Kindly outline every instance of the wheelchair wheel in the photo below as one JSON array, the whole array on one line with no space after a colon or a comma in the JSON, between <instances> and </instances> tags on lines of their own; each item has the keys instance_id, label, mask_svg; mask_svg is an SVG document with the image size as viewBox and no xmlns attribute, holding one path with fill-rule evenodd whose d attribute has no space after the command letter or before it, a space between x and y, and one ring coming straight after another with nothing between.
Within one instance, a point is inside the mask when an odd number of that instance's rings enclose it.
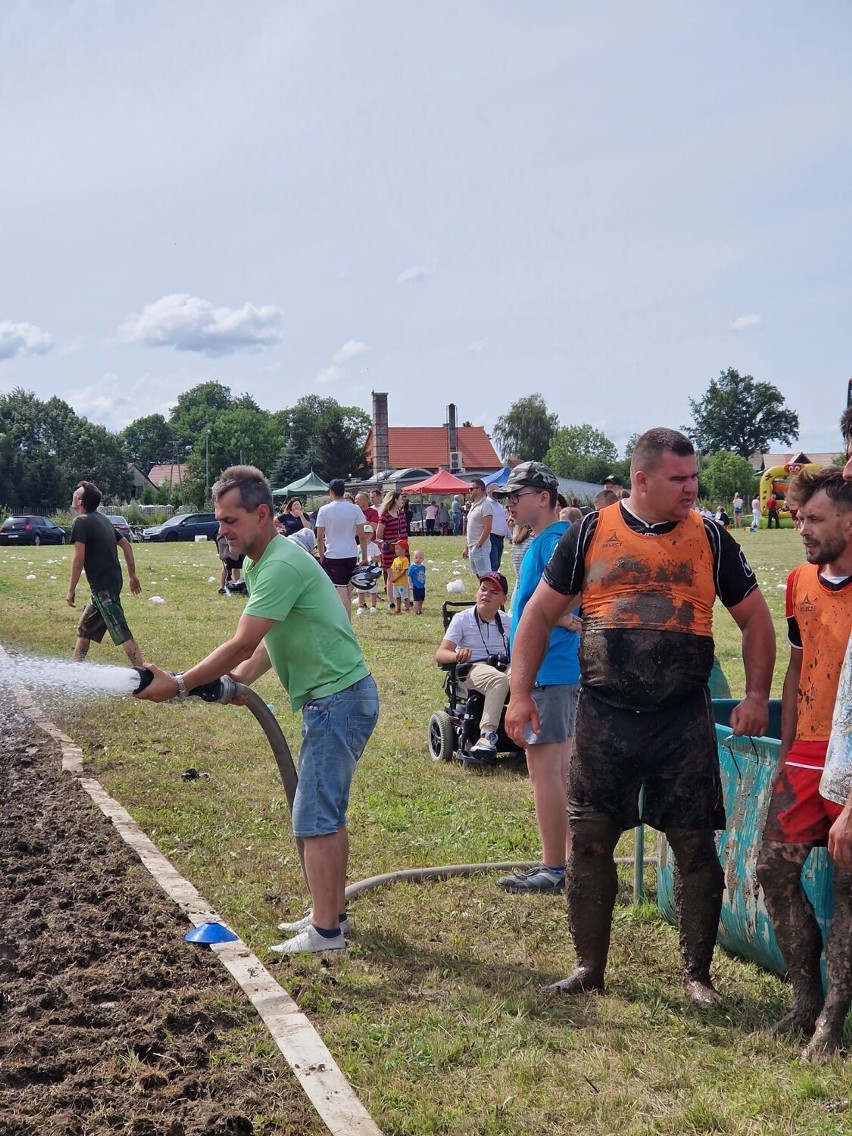
<instances>
[{"instance_id":1,"label":"wheelchair wheel","mask_svg":"<svg viewBox=\"0 0 852 1136\"><path fill-rule=\"evenodd\" d=\"M427 735L429 751L433 761L451 761L453 754L453 725L449 714L440 711L432 714L429 720Z\"/></svg>"}]
</instances>

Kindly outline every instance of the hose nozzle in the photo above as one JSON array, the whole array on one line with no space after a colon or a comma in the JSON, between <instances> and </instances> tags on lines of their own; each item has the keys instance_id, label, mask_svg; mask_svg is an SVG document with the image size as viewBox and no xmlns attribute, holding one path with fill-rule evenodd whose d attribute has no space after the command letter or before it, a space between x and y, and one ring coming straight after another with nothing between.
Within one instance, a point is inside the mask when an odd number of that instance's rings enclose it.
<instances>
[{"instance_id":1,"label":"hose nozzle","mask_svg":"<svg viewBox=\"0 0 852 1136\"><path fill-rule=\"evenodd\" d=\"M232 701L236 693L237 685L231 677L226 675L214 681L197 687L188 691L188 696L198 696L205 702L227 704ZM150 669L142 667L135 667L134 669L139 676L139 683L134 693L138 693L145 689L153 680L154 674Z\"/></svg>"}]
</instances>

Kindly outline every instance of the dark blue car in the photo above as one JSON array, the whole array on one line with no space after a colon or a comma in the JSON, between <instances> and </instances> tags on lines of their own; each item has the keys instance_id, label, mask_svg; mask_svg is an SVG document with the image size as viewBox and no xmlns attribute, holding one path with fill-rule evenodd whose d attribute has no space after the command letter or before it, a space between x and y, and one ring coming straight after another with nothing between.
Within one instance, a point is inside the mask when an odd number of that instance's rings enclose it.
<instances>
[{"instance_id":1,"label":"dark blue car","mask_svg":"<svg viewBox=\"0 0 852 1136\"><path fill-rule=\"evenodd\" d=\"M218 523L213 512L202 512L177 515L158 525L143 529L142 534L143 541L163 541L167 542L184 541L194 541L197 536L203 536L208 540L215 540L218 530Z\"/></svg>"}]
</instances>

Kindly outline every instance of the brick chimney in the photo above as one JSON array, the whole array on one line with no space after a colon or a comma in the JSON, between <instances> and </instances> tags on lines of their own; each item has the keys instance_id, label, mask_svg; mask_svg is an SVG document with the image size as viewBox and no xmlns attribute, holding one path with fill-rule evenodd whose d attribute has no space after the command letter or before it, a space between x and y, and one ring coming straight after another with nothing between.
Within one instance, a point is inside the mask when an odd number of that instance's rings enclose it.
<instances>
[{"instance_id":1,"label":"brick chimney","mask_svg":"<svg viewBox=\"0 0 852 1136\"><path fill-rule=\"evenodd\" d=\"M446 425L448 442L448 469L452 472L457 472L461 467L460 455L458 452L456 404L449 404L447 410L447 421Z\"/></svg>"},{"instance_id":2,"label":"brick chimney","mask_svg":"<svg viewBox=\"0 0 852 1136\"><path fill-rule=\"evenodd\" d=\"M388 403L388 393L372 392L372 449L373 475L377 480L380 473L389 469Z\"/></svg>"}]
</instances>

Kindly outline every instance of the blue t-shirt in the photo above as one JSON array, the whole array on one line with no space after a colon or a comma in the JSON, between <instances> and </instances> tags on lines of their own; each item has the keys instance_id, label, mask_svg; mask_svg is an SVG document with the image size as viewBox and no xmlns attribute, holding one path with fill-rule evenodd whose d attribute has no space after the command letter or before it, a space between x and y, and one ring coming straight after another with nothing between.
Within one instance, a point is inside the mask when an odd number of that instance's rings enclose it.
<instances>
[{"instance_id":1,"label":"blue t-shirt","mask_svg":"<svg viewBox=\"0 0 852 1136\"><path fill-rule=\"evenodd\" d=\"M512 645L524 608L541 579L545 567L564 532L570 527L568 522L559 521L551 525L532 540L524 556L516 589L513 596L513 615L510 641ZM574 685L580 682L580 671L578 657L579 634L556 626L551 632L547 652L537 675L537 683L542 686L551 685Z\"/></svg>"},{"instance_id":2,"label":"blue t-shirt","mask_svg":"<svg viewBox=\"0 0 852 1136\"><path fill-rule=\"evenodd\" d=\"M409 567L407 573L412 587L425 590L426 576L426 566L423 564L416 564L412 563Z\"/></svg>"}]
</instances>

